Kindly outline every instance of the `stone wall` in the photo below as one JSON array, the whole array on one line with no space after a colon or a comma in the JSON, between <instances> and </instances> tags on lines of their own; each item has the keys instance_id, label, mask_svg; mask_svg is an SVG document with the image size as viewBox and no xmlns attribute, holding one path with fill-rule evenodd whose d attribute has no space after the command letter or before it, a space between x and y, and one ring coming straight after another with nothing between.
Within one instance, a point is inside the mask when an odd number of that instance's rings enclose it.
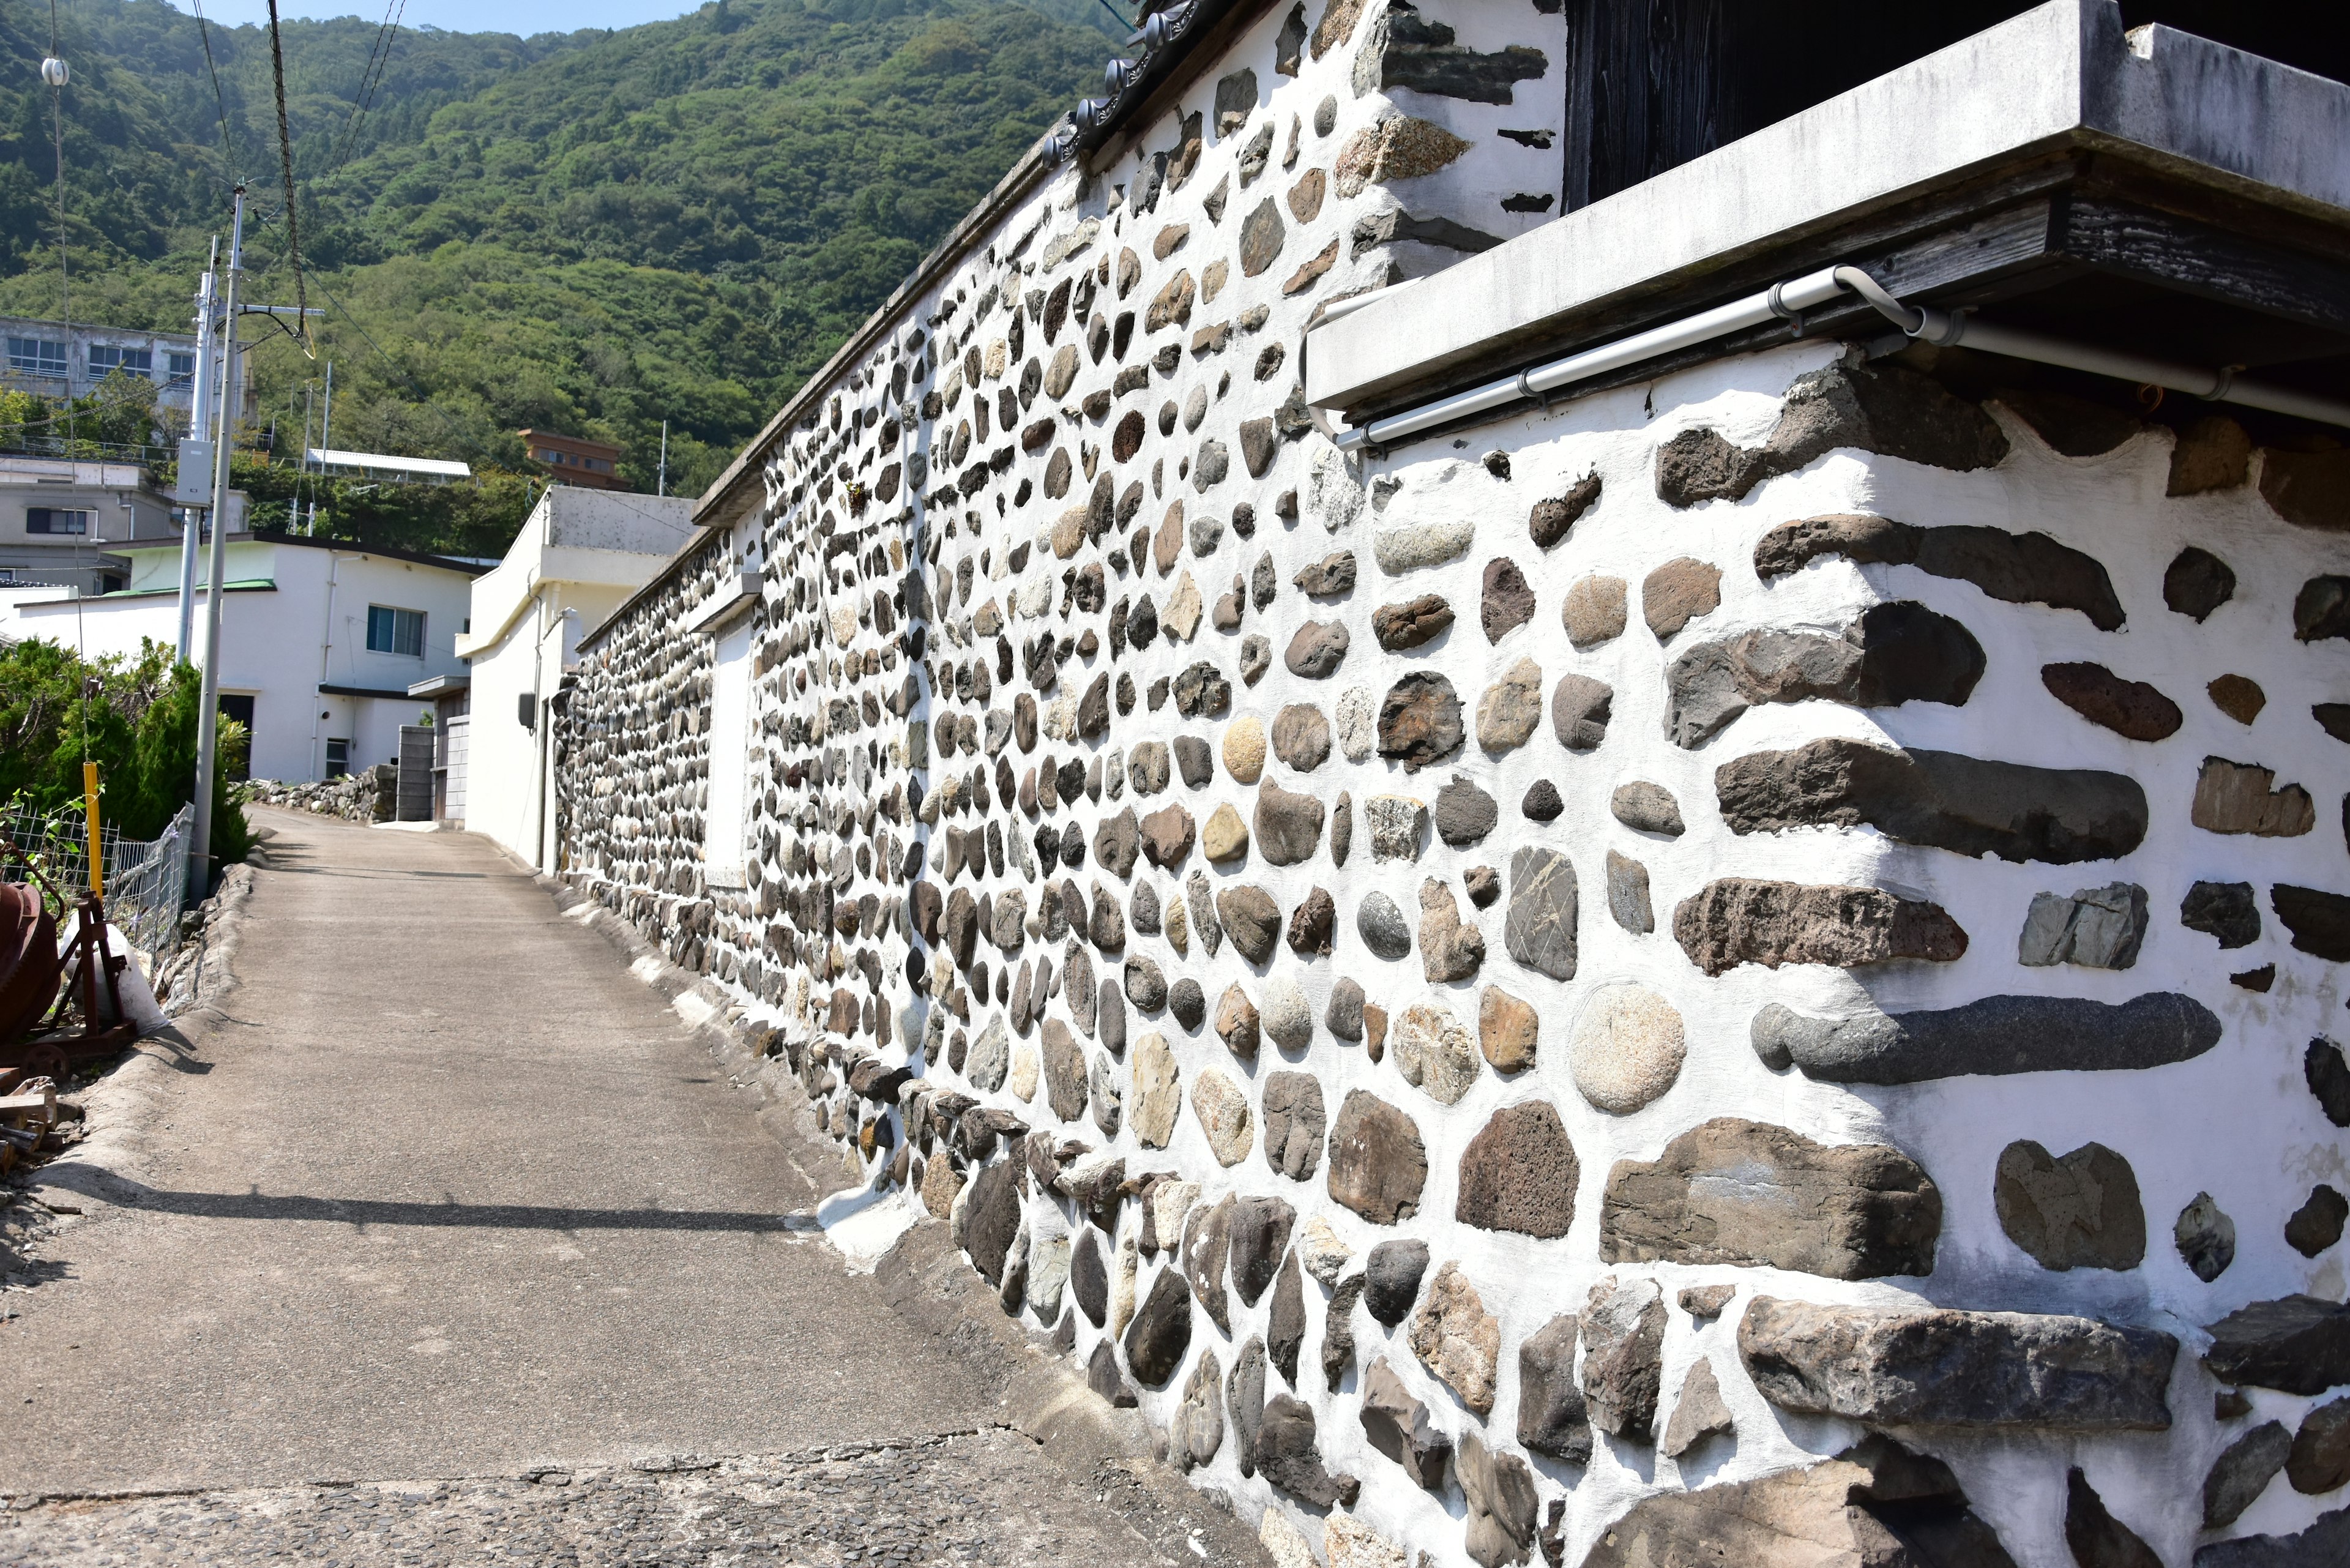
<instances>
[{"instance_id":1,"label":"stone wall","mask_svg":"<svg viewBox=\"0 0 2350 1568\"><path fill-rule=\"evenodd\" d=\"M2146 1563L2338 1562L2344 1553L2350 1329L2340 1245L2350 1069L2335 1044L2350 919L2337 752L2350 729L2339 639L2350 630L2338 452L2259 447L2237 423L2008 387L1967 356L1870 361L1831 343L1741 357L1351 463L1312 427L1295 387L1312 312L1536 223L1556 177L1560 18L1522 3L1413 9L1336 3L1268 12L1106 171L1040 180L817 389L762 454L764 504L700 547L588 641L558 753L566 874L693 967L741 989L865 1176L946 1220L1004 1303L1165 1434L1171 1458L1328 1563ZM712 886L704 862L717 603L750 575L748 829L740 886Z\"/></svg>"},{"instance_id":2,"label":"stone wall","mask_svg":"<svg viewBox=\"0 0 2350 1568\"><path fill-rule=\"evenodd\" d=\"M246 803L308 812L368 824L395 820L398 767L385 763L325 781L288 782L262 779L249 780L237 786Z\"/></svg>"}]
</instances>

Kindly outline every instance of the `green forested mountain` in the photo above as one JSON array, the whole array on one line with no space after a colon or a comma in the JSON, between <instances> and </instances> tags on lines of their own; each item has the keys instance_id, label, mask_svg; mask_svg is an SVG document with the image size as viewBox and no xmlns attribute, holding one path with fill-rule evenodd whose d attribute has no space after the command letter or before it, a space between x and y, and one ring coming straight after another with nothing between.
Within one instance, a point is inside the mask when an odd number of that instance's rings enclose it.
<instances>
[{"instance_id":1,"label":"green forested mountain","mask_svg":"<svg viewBox=\"0 0 2350 1568\"><path fill-rule=\"evenodd\" d=\"M359 20L287 23L284 35L304 265L313 303L334 312L317 332L318 354L336 362L335 444L525 466L513 430L534 423L624 443L629 473L650 490L662 420L670 421L671 489L698 490L1096 76L1116 26L1098 0L721 0L675 22L540 37L400 31L371 90L381 28ZM224 228L228 183L244 177L258 218L249 254L248 295L290 304L296 286L287 258L266 30L212 28L212 70L194 19L156 0L64 0L59 33L75 78L64 96L68 275L76 319L181 327L210 234ZM0 311L54 317L60 300L49 98L37 71L49 39L47 7L0 0ZM281 421L280 452L298 444L302 415L291 394L323 370L281 337L253 356L265 415Z\"/></svg>"}]
</instances>

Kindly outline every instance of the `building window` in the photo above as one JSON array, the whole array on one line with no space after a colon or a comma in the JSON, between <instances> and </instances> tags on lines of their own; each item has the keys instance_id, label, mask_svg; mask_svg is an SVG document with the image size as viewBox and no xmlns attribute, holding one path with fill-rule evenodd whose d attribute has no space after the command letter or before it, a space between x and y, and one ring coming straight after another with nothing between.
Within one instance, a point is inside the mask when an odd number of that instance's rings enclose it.
<instances>
[{"instance_id":1,"label":"building window","mask_svg":"<svg viewBox=\"0 0 2350 1568\"><path fill-rule=\"evenodd\" d=\"M92 532L95 511L41 507L28 507L26 514L27 533L32 535L88 535Z\"/></svg>"},{"instance_id":2,"label":"building window","mask_svg":"<svg viewBox=\"0 0 2350 1568\"><path fill-rule=\"evenodd\" d=\"M151 379L152 366L151 349L94 345L88 350L92 379L100 379L116 369L143 379Z\"/></svg>"},{"instance_id":3,"label":"building window","mask_svg":"<svg viewBox=\"0 0 2350 1568\"><path fill-rule=\"evenodd\" d=\"M424 614L415 610L371 605L368 613L367 648L370 651L421 658L423 650Z\"/></svg>"},{"instance_id":4,"label":"building window","mask_svg":"<svg viewBox=\"0 0 2350 1568\"><path fill-rule=\"evenodd\" d=\"M171 350L166 353L167 374L170 385L179 386L192 383L195 369L195 354L191 351Z\"/></svg>"},{"instance_id":5,"label":"building window","mask_svg":"<svg viewBox=\"0 0 2350 1568\"><path fill-rule=\"evenodd\" d=\"M6 341L10 370L19 373L64 379L68 372L67 345L62 341L9 337Z\"/></svg>"},{"instance_id":6,"label":"building window","mask_svg":"<svg viewBox=\"0 0 2350 1568\"><path fill-rule=\"evenodd\" d=\"M325 774L329 779L344 776L349 773L349 740L346 738L330 738L326 741Z\"/></svg>"}]
</instances>

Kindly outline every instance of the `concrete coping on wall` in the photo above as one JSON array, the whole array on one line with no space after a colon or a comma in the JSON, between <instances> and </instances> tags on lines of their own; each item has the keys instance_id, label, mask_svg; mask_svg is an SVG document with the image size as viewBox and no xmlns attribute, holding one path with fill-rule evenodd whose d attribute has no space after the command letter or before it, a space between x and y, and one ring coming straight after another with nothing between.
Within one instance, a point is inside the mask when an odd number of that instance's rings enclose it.
<instances>
[{"instance_id":1,"label":"concrete coping on wall","mask_svg":"<svg viewBox=\"0 0 2350 1568\"><path fill-rule=\"evenodd\" d=\"M1307 360L1306 400L1319 408L1362 410L1474 369L1484 374L1638 298L1659 317L1709 305L1731 269L1927 196L2093 153L2328 224L2350 223L2350 87L2157 24L2127 31L2115 0L2054 0L1452 266L1442 288L1404 287L1315 331Z\"/></svg>"}]
</instances>

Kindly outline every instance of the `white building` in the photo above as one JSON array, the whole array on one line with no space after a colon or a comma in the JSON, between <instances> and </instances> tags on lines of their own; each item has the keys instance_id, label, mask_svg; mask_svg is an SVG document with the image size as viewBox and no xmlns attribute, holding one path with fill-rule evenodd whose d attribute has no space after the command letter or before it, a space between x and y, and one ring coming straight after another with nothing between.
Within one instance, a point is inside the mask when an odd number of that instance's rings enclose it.
<instances>
[{"instance_id":1,"label":"white building","mask_svg":"<svg viewBox=\"0 0 2350 1568\"><path fill-rule=\"evenodd\" d=\"M544 867L547 760L544 700L556 692L584 634L598 627L676 553L693 533L691 497L661 497L557 485L542 497L501 565L472 584L471 634L457 639L456 652L471 671L471 692L461 703L436 691L447 708L467 708L444 725L442 765L448 769L442 813Z\"/></svg>"},{"instance_id":2,"label":"white building","mask_svg":"<svg viewBox=\"0 0 2350 1568\"><path fill-rule=\"evenodd\" d=\"M193 335L78 323L66 325L48 319L0 316L0 385L52 398L82 397L112 374L121 373L150 380L157 386L157 409L176 413L183 421L192 402L197 350ZM246 360L240 359L240 418L254 417L254 395Z\"/></svg>"},{"instance_id":3,"label":"white building","mask_svg":"<svg viewBox=\"0 0 2350 1568\"><path fill-rule=\"evenodd\" d=\"M397 759L399 726L415 722L423 707L409 688L439 677L463 677L457 645L466 629L472 586L482 567L432 556L321 539L244 532L225 541L220 691L222 710L246 724L252 737L248 770L253 776L307 782ZM108 554L129 564L127 586L120 591L82 598L59 590L41 598L0 599L0 634L56 641L94 658L111 652L135 658L144 639L172 647L177 639L179 540L174 537L107 544ZM195 660L203 663L204 593L197 594Z\"/></svg>"},{"instance_id":4,"label":"white building","mask_svg":"<svg viewBox=\"0 0 2350 1568\"><path fill-rule=\"evenodd\" d=\"M72 587L92 595L127 587L127 563L119 552L125 544L178 542L172 501L146 468L134 462L0 454L0 587Z\"/></svg>"}]
</instances>

